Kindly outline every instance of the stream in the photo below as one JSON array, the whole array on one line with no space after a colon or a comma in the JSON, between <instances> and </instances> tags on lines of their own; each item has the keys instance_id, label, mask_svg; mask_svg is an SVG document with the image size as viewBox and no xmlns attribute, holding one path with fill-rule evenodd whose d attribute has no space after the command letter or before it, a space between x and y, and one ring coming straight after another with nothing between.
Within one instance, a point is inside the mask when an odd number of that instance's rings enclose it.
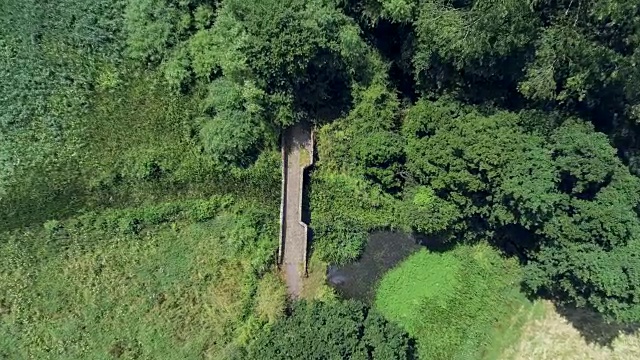
<instances>
[{"instance_id":1,"label":"stream","mask_svg":"<svg viewBox=\"0 0 640 360\"><path fill-rule=\"evenodd\" d=\"M343 298L356 299L371 304L374 300L377 283L386 272L413 253L423 247L411 236L402 232L388 231L370 233L368 242L360 259L356 262L341 266L330 266L327 271L327 281Z\"/></svg>"}]
</instances>

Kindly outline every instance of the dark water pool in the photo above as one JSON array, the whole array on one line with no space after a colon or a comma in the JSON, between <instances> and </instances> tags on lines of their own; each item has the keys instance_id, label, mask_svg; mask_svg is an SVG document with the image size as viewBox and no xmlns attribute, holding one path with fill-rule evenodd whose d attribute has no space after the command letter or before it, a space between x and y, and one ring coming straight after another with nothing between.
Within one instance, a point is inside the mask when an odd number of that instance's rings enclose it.
<instances>
[{"instance_id":1,"label":"dark water pool","mask_svg":"<svg viewBox=\"0 0 640 360\"><path fill-rule=\"evenodd\" d=\"M375 295L375 290L377 283L387 270L393 267L413 253L422 248L413 237L405 233L390 231L382 231L370 234L368 243L361 257L357 262L342 266L330 266L327 272L327 281L342 297L360 300L371 304Z\"/></svg>"}]
</instances>

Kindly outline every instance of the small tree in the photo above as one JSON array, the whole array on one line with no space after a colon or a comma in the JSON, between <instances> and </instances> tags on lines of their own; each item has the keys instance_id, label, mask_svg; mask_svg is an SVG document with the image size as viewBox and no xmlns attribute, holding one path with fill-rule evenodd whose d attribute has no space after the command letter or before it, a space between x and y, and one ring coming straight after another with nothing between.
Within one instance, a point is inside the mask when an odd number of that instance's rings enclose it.
<instances>
[{"instance_id":1,"label":"small tree","mask_svg":"<svg viewBox=\"0 0 640 360\"><path fill-rule=\"evenodd\" d=\"M315 302L310 303L304 302L296 303L290 316L277 322L265 332L261 333L257 339L250 345L247 358L252 359L364 359L377 359L384 360L412 358L413 350L406 333L383 319L379 314L354 301L336 302L327 303Z\"/></svg>"}]
</instances>

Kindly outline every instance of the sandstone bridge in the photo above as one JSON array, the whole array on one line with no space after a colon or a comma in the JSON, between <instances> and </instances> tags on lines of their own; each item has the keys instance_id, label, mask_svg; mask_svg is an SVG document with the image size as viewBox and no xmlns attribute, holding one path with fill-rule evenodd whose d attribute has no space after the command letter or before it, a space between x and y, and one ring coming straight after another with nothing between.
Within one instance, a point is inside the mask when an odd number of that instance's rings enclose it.
<instances>
[{"instance_id":1,"label":"sandstone bridge","mask_svg":"<svg viewBox=\"0 0 640 360\"><path fill-rule=\"evenodd\" d=\"M280 244L278 254L278 260L280 267L283 272L290 297L297 298L302 291L303 279L306 275L307 269L308 242L309 234L308 226L304 223L302 215L303 203L304 176L305 170L313 164L314 152L314 140L311 128L308 124L300 123L285 131L281 145L282 157L282 183L280 217Z\"/></svg>"}]
</instances>

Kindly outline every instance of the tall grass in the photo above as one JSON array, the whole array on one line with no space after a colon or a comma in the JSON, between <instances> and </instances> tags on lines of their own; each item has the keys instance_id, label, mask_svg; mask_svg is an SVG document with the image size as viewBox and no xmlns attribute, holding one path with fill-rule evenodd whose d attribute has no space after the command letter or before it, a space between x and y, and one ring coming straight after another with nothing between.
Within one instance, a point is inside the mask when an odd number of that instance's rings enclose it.
<instances>
[{"instance_id":1,"label":"tall grass","mask_svg":"<svg viewBox=\"0 0 640 360\"><path fill-rule=\"evenodd\" d=\"M398 267L390 271L381 281L377 290L376 307L388 318L402 325L410 334L416 338L421 359L457 359L464 360L484 358L493 343L517 330L509 326L513 316L523 306L528 306L526 299L519 293L520 271L516 262L504 259L494 250L487 246L460 246L452 251L444 253L433 253L423 250L413 255Z\"/></svg>"},{"instance_id":2,"label":"tall grass","mask_svg":"<svg viewBox=\"0 0 640 360\"><path fill-rule=\"evenodd\" d=\"M277 225L269 211L260 211L260 204L235 201L228 196L204 200L170 203L136 209L112 210L58 222L48 222L46 228L0 233L0 358L17 359L185 359L218 358L237 351L267 323L276 321L284 309L284 285L271 273L277 241Z\"/></svg>"},{"instance_id":3,"label":"tall grass","mask_svg":"<svg viewBox=\"0 0 640 360\"><path fill-rule=\"evenodd\" d=\"M6 194L0 195L0 230L41 224L49 219L62 219L82 212L116 207L121 208L156 202L188 198L199 198L228 193L262 200L266 203L277 204L280 179L279 153L273 149L266 149L255 165L247 169L223 169L202 151L198 136L198 95L186 96L175 94L159 79L157 74L131 71L120 76L128 78L114 90L93 92L88 112L69 114L57 140L43 139L36 141L37 136L25 131L22 137L14 136L16 156L22 159L7 181ZM29 155L33 148L44 147L44 141L50 151L35 160Z\"/></svg>"}]
</instances>

